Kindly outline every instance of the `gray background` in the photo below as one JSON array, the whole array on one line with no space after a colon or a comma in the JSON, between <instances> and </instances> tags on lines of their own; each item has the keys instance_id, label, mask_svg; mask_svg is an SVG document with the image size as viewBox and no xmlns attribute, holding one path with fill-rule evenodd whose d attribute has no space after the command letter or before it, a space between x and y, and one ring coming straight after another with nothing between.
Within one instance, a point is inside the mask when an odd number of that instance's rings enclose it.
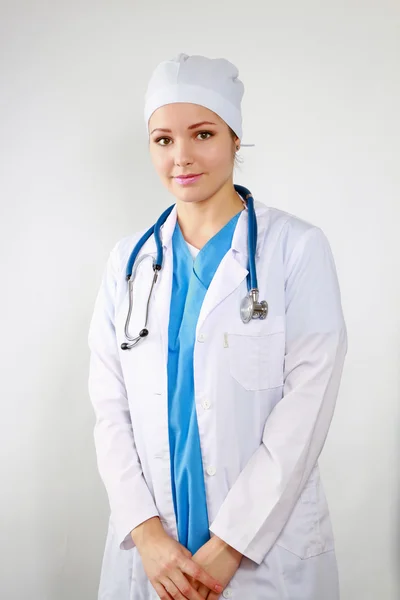
<instances>
[{"instance_id":1,"label":"gray background","mask_svg":"<svg viewBox=\"0 0 400 600\"><path fill-rule=\"evenodd\" d=\"M238 65L246 90L243 106L245 141L257 146L240 151L244 161L235 179L251 189L257 199L320 225L328 235L336 258L349 334L349 350L336 414L321 464L335 528L344 600L394 600L398 598L399 424L400 294L399 196L400 8L398 1L209 1L194 3L179 0L142 2L92 0L46 1L2 1L0 5L0 205L1 285L0 554L0 596L8 600L95 600L108 514L107 499L96 470L92 436L93 416L87 392L87 329L104 264L112 246L121 237L150 224L171 201L152 171L142 113L144 92L150 73L159 61L181 52L227 57Z\"/></svg>"}]
</instances>

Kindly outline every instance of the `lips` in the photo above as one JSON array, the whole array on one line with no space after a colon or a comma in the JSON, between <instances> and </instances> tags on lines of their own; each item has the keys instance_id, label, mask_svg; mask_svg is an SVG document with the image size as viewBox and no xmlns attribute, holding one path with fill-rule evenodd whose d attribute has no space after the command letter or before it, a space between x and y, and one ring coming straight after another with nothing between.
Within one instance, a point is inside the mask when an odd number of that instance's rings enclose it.
<instances>
[{"instance_id":1,"label":"lips","mask_svg":"<svg viewBox=\"0 0 400 600\"><path fill-rule=\"evenodd\" d=\"M193 183L199 180L202 174L187 174L189 175L184 175L175 177L175 180L178 184L183 185L188 185Z\"/></svg>"}]
</instances>

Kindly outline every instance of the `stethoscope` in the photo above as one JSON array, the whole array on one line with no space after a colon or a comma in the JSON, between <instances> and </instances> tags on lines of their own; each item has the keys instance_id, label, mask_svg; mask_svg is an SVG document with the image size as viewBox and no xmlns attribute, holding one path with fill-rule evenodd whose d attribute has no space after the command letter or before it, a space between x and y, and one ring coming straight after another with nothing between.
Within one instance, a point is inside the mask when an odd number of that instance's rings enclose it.
<instances>
[{"instance_id":1,"label":"stethoscope","mask_svg":"<svg viewBox=\"0 0 400 600\"><path fill-rule=\"evenodd\" d=\"M163 212L157 221L138 241L131 254L126 267L126 278L129 290L129 307L125 325L125 335L128 342L121 343L121 350L131 349L149 334L147 327L150 301L153 289L156 283L163 264L163 251L161 237L161 228L176 204L173 204ZM248 216L248 272L247 281L248 293L242 301L240 307L240 315L243 323L248 323L253 319L266 319L268 312L268 305L266 301L259 302L259 292L257 280L255 259L257 242L257 221L254 206L254 200L250 191L242 186L234 185L235 189L247 204ZM144 327L135 338L129 334L129 328L133 305L133 285L138 268L142 261L150 257L153 261L153 268L154 274L147 302ZM142 255L136 262L137 257L145 242L154 234L157 252L156 258L149 254Z\"/></svg>"}]
</instances>

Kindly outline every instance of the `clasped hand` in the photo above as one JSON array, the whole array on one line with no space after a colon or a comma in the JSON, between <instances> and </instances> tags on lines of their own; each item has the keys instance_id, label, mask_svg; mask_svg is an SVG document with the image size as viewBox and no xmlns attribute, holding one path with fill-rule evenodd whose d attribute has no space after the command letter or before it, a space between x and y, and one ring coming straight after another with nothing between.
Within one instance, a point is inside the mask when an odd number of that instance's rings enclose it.
<instances>
[{"instance_id":1,"label":"clasped hand","mask_svg":"<svg viewBox=\"0 0 400 600\"><path fill-rule=\"evenodd\" d=\"M158 516L150 519L132 531L132 538L139 551L146 574L161 600L217 600L239 567L242 555L225 543L219 538L214 536L193 555L183 546L169 536L164 530Z\"/></svg>"}]
</instances>

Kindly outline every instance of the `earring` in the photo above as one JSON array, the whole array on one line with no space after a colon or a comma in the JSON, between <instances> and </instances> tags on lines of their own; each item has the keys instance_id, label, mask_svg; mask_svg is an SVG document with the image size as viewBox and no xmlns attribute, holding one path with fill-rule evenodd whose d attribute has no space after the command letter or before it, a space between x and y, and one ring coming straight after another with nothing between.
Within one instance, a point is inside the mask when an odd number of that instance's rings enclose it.
<instances>
[{"instance_id":1,"label":"earring","mask_svg":"<svg viewBox=\"0 0 400 600\"><path fill-rule=\"evenodd\" d=\"M239 151L240 147L238 146L236 146L236 151Z\"/></svg>"}]
</instances>

